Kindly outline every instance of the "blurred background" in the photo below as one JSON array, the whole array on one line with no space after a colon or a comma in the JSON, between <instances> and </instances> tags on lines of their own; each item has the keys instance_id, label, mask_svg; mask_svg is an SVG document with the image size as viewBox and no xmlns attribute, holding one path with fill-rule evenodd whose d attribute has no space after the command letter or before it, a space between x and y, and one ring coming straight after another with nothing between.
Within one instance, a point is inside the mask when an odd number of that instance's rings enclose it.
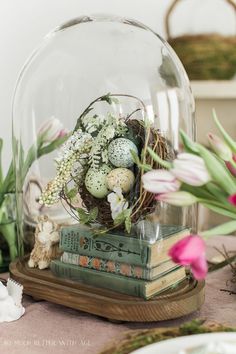
<instances>
[{"instance_id":1,"label":"blurred background","mask_svg":"<svg viewBox=\"0 0 236 354\"><path fill-rule=\"evenodd\" d=\"M0 0L0 41L1 45L0 66L0 112L1 128L0 135L4 140L3 166L5 171L11 156L11 103L15 84L21 68L31 53L40 43L45 35L59 25L72 18L82 15L104 13L137 19L150 27L170 42L183 56L184 65L190 71L197 68L200 72L188 72L191 78L192 89L196 100L196 115L198 131L198 140L204 143L206 133L210 130L214 131L211 111L214 106L226 129L236 138L236 82L235 78L236 66L236 47L235 43L236 25L236 5L234 0L183 0L179 1L169 0L35 0ZM212 74L208 75L200 70L209 65ZM230 73L225 72L225 64L231 64ZM166 18L171 5L177 3L170 13L169 19ZM193 62L199 55L200 65ZM212 33L217 33L224 37L213 37ZM213 63L217 68L211 68ZM186 34L191 36L186 39ZM207 62L203 63L206 57Z\"/></svg>"}]
</instances>

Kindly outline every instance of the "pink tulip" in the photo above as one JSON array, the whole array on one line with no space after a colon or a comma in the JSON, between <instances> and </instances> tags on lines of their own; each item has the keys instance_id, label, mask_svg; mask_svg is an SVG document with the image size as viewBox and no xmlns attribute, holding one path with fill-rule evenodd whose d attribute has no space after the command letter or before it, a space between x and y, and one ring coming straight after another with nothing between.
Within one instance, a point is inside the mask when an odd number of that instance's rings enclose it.
<instances>
[{"instance_id":1,"label":"pink tulip","mask_svg":"<svg viewBox=\"0 0 236 354\"><path fill-rule=\"evenodd\" d=\"M61 122L56 118L53 117L43 123L38 132L38 136L42 138L43 143L50 143L57 139L57 138L65 136L67 134Z\"/></svg>"},{"instance_id":2,"label":"pink tulip","mask_svg":"<svg viewBox=\"0 0 236 354\"><path fill-rule=\"evenodd\" d=\"M225 163L229 171L230 171L232 175L236 177L236 168L228 161ZM236 163L236 154L233 154L233 159Z\"/></svg>"},{"instance_id":3,"label":"pink tulip","mask_svg":"<svg viewBox=\"0 0 236 354\"><path fill-rule=\"evenodd\" d=\"M168 253L174 262L180 265L185 266L189 266L192 272L195 279L200 280L205 278L207 273L207 262L205 256L205 244L203 240L200 236L196 235L189 235L172 246Z\"/></svg>"},{"instance_id":4,"label":"pink tulip","mask_svg":"<svg viewBox=\"0 0 236 354\"><path fill-rule=\"evenodd\" d=\"M176 178L183 182L192 186L201 186L209 182L211 178L207 170L204 160L200 157L192 154L186 153L182 153L178 155L178 157L173 162L173 167L170 171L171 173L175 175Z\"/></svg>"},{"instance_id":5,"label":"pink tulip","mask_svg":"<svg viewBox=\"0 0 236 354\"><path fill-rule=\"evenodd\" d=\"M179 206L188 206L193 204L197 202L197 198L195 196L188 192L182 191L176 191L178 192L173 192L161 194L156 196L156 198L157 200L165 202L172 205Z\"/></svg>"},{"instance_id":6,"label":"pink tulip","mask_svg":"<svg viewBox=\"0 0 236 354\"><path fill-rule=\"evenodd\" d=\"M228 145L220 138L218 136L211 133L207 134L208 140L212 149L216 154L218 156L223 160L226 161L230 161L232 158L232 152Z\"/></svg>"},{"instance_id":7,"label":"pink tulip","mask_svg":"<svg viewBox=\"0 0 236 354\"><path fill-rule=\"evenodd\" d=\"M228 199L228 200L232 205L236 206L236 194L231 195Z\"/></svg>"},{"instance_id":8,"label":"pink tulip","mask_svg":"<svg viewBox=\"0 0 236 354\"><path fill-rule=\"evenodd\" d=\"M169 172L165 170L153 170L149 172L148 172L143 175L142 180L144 187L146 190L155 194L165 193L177 191L180 187L181 183L176 179L176 177Z\"/></svg>"}]
</instances>

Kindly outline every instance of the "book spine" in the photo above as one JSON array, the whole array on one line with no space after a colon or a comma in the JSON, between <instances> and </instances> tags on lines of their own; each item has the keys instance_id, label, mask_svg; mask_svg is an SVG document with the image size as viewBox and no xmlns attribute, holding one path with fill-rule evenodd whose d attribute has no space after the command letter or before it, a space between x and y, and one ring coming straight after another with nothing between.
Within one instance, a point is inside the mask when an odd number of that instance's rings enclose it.
<instances>
[{"instance_id":1,"label":"book spine","mask_svg":"<svg viewBox=\"0 0 236 354\"><path fill-rule=\"evenodd\" d=\"M128 278L120 276L116 276L93 270L89 270L78 266L66 264L60 261L56 260L51 262L50 266L52 273L58 277L60 277L87 284L93 286L101 287L129 295L141 297L146 298L145 281L139 280L131 279L132 281Z\"/></svg>"},{"instance_id":2,"label":"book spine","mask_svg":"<svg viewBox=\"0 0 236 354\"><path fill-rule=\"evenodd\" d=\"M109 234L99 235L99 236L89 233L87 229L86 231L79 227L69 227L61 229L60 240L60 247L62 251L80 254L86 256L93 256L93 257L133 264L139 266L150 266L150 259L151 249L149 244L130 237L121 236Z\"/></svg>"},{"instance_id":3,"label":"book spine","mask_svg":"<svg viewBox=\"0 0 236 354\"><path fill-rule=\"evenodd\" d=\"M136 279L153 280L152 272L152 268L146 268L139 266L131 264L102 259L91 256L88 256L66 252L65 251L61 257L61 260L63 263L76 265L81 267L103 271L112 273L124 276L131 277Z\"/></svg>"}]
</instances>

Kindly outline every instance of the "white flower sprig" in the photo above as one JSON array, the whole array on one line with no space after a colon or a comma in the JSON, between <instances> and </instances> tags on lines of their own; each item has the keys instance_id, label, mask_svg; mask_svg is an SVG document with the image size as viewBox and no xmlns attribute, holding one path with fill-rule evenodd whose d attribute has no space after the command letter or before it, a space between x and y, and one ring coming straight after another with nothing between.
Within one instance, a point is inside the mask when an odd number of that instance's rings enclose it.
<instances>
[{"instance_id":1,"label":"white flower sprig","mask_svg":"<svg viewBox=\"0 0 236 354\"><path fill-rule=\"evenodd\" d=\"M83 168L83 160L87 158L92 146L93 140L91 134L84 132L80 129L73 133L70 137L63 145L60 150L58 157L56 158L57 166L57 172L56 176L53 180L49 182L46 188L42 194L40 199L40 203L49 206L59 201L61 192L65 186L72 177L73 172L75 164L80 162L80 169L84 169ZM80 170L80 174L82 171Z\"/></svg>"}]
</instances>

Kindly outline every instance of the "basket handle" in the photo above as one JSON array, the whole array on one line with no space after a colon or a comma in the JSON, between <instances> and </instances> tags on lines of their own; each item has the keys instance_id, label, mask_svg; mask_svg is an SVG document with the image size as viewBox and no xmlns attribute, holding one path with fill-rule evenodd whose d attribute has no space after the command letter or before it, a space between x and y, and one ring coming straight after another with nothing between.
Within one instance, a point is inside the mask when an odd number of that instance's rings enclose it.
<instances>
[{"instance_id":1,"label":"basket handle","mask_svg":"<svg viewBox=\"0 0 236 354\"><path fill-rule=\"evenodd\" d=\"M167 37L167 39L169 39L171 38L170 29L170 17L174 9L179 2L181 0L174 0L167 11L165 18L165 26ZM225 0L227 3L233 7L236 12L236 2L235 4L234 0Z\"/></svg>"}]
</instances>

